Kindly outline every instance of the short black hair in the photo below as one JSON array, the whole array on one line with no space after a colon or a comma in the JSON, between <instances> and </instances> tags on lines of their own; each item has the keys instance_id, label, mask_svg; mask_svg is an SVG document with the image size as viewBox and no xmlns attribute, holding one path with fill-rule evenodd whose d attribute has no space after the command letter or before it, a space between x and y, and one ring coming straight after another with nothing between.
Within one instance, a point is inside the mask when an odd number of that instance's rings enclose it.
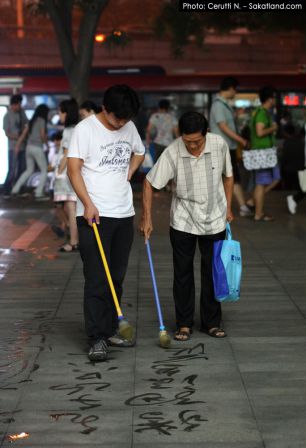
<instances>
[{"instance_id":1,"label":"short black hair","mask_svg":"<svg viewBox=\"0 0 306 448\"><path fill-rule=\"evenodd\" d=\"M65 127L69 127L73 126L77 124L79 120L79 109L77 101L73 98L67 100L63 100L59 105L59 110L60 108L61 112L66 113L66 117L64 125Z\"/></svg>"},{"instance_id":2,"label":"short black hair","mask_svg":"<svg viewBox=\"0 0 306 448\"><path fill-rule=\"evenodd\" d=\"M105 91L103 101L103 105L105 109L108 113L113 113L119 119L130 119L136 116L139 110L140 106L139 98L136 93L132 88L124 84L119 85L115 85L111 87Z\"/></svg>"},{"instance_id":3,"label":"short black hair","mask_svg":"<svg viewBox=\"0 0 306 448\"><path fill-rule=\"evenodd\" d=\"M272 86L263 86L259 91L259 96L261 103L264 103L269 99L274 97L276 93L276 89Z\"/></svg>"},{"instance_id":4,"label":"short black hair","mask_svg":"<svg viewBox=\"0 0 306 448\"><path fill-rule=\"evenodd\" d=\"M181 135L186 134L190 134L198 132L201 132L203 136L205 136L207 132L208 128L208 122L204 115L200 113L193 111L189 112L186 112L180 117L178 125L179 129Z\"/></svg>"},{"instance_id":5,"label":"short black hair","mask_svg":"<svg viewBox=\"0 0 306 448\"><path fill-rule=\"evenodd\" d=\"M58 141L62 140L62 132L60 131L58 131L54 133L51 137L51 141Z\"/></svg>"},{"instance_id":6,"label":"short black hair","mask_svg":"<svg viewBox=\"0 0 306 448\"><path fill-rule=\"evenodd\" d=\"M100 112L101 110L101 108L94 102L90 100L86 100L81 104L80 109L84 109L89 112L92 110L96 113Z\"/></svg>"},{"instance_id":7,"label":"short black hair","mask_svg":"<svg viewBox=\"0 0 306 448\"><path fill-rule=\"evenodd\" d=\"M170 107L170 103L167 99L163 99L161 100L160 100L158 105L160 109L163 109L168 111Z\"/></svg>"},{"instance_id":8,"label":"short black hair","mask_svg":"<svg viewBox=\"0 0 306 448\"><path fill-rule=\"evenodd\" d=\"M16 95L12 95L10 99L10 105L21 104L23 99L22 95L20 94L14 94Z\"/></svg>"},{"instance_id":9,"label":"short black hair","mask_svg":"<svg viewBox=\"0 0 306 448\"><path fill-rule=\"evenodd\" d=\"M235 77L229 76L223 79L220 84L220 90L222 91L226 91L230 89L231 87L235 89L237 89L237 88L239 84L238 80Z\"/></svg>"}]
</instances>

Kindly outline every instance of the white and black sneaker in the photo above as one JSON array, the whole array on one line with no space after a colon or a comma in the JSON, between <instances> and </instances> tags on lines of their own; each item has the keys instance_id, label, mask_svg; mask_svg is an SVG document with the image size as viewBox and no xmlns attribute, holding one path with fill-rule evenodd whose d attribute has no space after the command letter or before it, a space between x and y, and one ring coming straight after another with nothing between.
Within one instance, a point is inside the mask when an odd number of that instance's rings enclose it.
<instances>
[{"instance_id":1,"label":"white and black sneaker","mask_svg":"<svg viewBox=\"0 0 306 448\"><path fill-rule=\"evenodd\" d=\"M92 361L104 361L107 359L108 353L108 347L107 343L104 339L100 339L94 344L93 344L88 353L88 358Z\"/></svg>"},{"instance_id":2,"label":"white and black sneaker","mask_svg":"<svg viewBox=\"0 0 306 448\"><path fill-rule=\"evenodd\" d=\"M109 346L116 347L133 347L135 344L135 339L134 339L131 341L121 337L118 333L115 333L115 334L107 339L107 342Z\"/></svg>"},{"instance_id":3,"label":"white and black sneaker","mask_svg":"<svg viewBox=\"0 0 306 448\"><path fill-rule=\"evenodd\" d=\"M247 205L244 205L240 206L239 216L240 215L242 217L247 217L252 216L254 215L254 211L252 211L252 209Z\"/></svg>"},{"instance_id":4,"label":"white and black sneaker","mask_svg":"<svg viewBox=\"0 0 306 448\"><path fill-rule=\"evenodd\" d=\"M294 199L293 195L288 195L287 198L287 206L290 213L291 214L293 215L296 214L297 204L295 200Z\"/></svg>"}]
</instances>

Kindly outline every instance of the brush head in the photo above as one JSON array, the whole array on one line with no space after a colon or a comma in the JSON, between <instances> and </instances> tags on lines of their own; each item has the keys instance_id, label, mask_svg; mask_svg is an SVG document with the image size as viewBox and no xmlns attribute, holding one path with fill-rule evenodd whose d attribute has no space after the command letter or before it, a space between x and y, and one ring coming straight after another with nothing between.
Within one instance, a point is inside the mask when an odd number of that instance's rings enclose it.
<instances>
[{"instance_id":1,"label":"brush head","mask_svg":"<svg viewBox=\"0 0 306 448\"><path fill-rule=\"evenodd\" d=\"M169 348L171 344L171 339L169 335L166 330L162 330L164 331L160 331L159 336L159 345L163 348Z\"/></svg>"},{"instance_id":2,"label":"brush head","mask_svg":"<svg viewBox=\"0 0 306 448\"><path fill-rule=\"evenodd\" d=\"M129 323L127 320L123 319L124 320L119 321L119 333L121 337L128 340L129 341L133 341L134 339L134 329Z\"/></svg>"}]
</instances>

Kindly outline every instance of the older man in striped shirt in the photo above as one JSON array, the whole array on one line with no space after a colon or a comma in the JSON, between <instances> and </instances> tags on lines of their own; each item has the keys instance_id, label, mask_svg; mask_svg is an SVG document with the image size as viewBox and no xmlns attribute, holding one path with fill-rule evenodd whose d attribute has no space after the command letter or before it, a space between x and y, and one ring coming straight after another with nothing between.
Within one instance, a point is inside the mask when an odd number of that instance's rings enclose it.
<instances>
[{"instance_id":1,"label":"older man in striped shirt","mask_svg":"<svg viewBox=\"0 0 306 448\"><path fill-rule=\"evenodd\" d=\"M229 148L223 138L215 134L207 133L208 124L206 118L202 114L195 112L187 112L179 119L179 129L181 136L167 147L157 162L147 175L143 186L143 213L140 227L146 239L150 237L153 228L151 214L153 194L153 188L162 189L170 180L174 181L175 187L173 192L170 219L170 238L173 251L174 279L173 290L176 314L176 321L177 329L174 339L181 341L189 340L194 322L195 298L195 290L193 266L194 257L197 241L201 254L201 294L200 298L201 330L213 337L222 338L227 335L221 327L221 304L214 299L212 271L213 242L225 238L226 221L232 221L233 217L231 209L233 186L233 176Z\"/></svg>"}]
</instances>

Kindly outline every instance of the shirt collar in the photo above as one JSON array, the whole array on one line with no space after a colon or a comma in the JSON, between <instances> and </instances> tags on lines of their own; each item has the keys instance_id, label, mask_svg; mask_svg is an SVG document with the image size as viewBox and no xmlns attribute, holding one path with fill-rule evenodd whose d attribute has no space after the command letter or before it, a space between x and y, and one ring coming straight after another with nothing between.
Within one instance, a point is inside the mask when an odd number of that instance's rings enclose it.
<instances>
[{"instance_id":1,"label":"shirt collar","mask_svg":"<svg viewBox=\"0 0 306 448\"><path fill-rule=\"evenodd\" d=\"M198 158L189 153L183 141L182 137L181 136L178 140L179 152L180 156L184 158ZM208 132L206 135L205 149L202 153L199 158L202 158L205 154L210 153L211 153L210 136Z\"/></svg>"},{"instance_id":2,"label":"shirt collar","mask_svg":"<svg viewBox=\"0 0 306 448\"><path fill-rule=\"evenodd\" d=\"M227 104L228 104L227 100L222 96L221 95L217 95L217 97L216 98L221 101Z\"/></svg>"},{"instance_id":3,"label":"shirt collar","mask_svg":"<svg viewBox=\"0 0 306 448\"><path fill-rule=\"evenodd\" d=\"M223 102L228 108L232 109L232 107L229 103L229 101L222 96L221 95L217 95L216 99Z\"/></svg>"}]
</instances>

